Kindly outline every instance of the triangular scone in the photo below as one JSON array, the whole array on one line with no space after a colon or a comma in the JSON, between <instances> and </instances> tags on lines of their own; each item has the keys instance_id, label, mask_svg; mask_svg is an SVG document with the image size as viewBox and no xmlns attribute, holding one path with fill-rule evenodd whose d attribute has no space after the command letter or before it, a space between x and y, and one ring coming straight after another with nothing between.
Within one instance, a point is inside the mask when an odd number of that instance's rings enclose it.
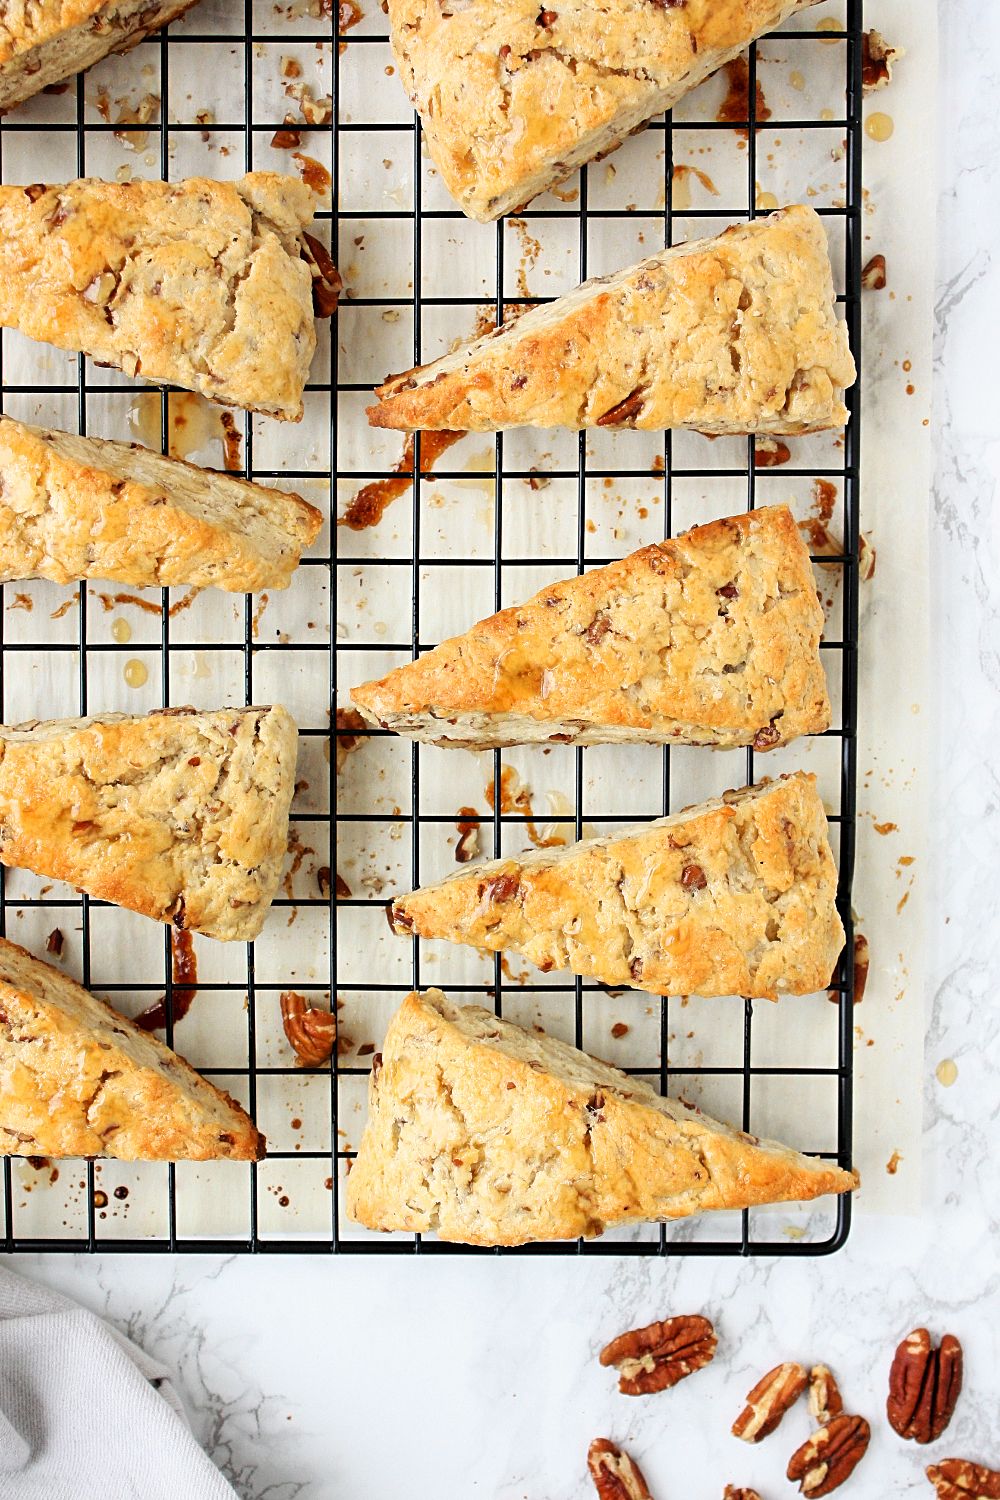
<instances>
[{"instance_id":1,"label":"triangular scone","mask_svg":"<svg viewBox=\"0 0 1000 1500\"><path fill-rule=\"evenodd\" d=\"M25 425L0 416L0 581L42 578L62 584L95 577L136 586L208 586L243 593L286 588L304 549L322 526L322 513L297 495L269 489L225 473L201 469L141 447Z\"/></svg>"},{"instance_id":2,"label":"triangular scone","mask_svg":"<svg viewBox=\"0 0 1000 1500\"><path fill-rule=\"evenodd\" d=\"M224 940L250 941L258 935L278 886L287 845L289 808L294 786L297 749L297 727L285 709L277 705L202 712L187 708L158 710L143 716L109 715L0 728L0 862L65 881L91 895L158 920Z\"/></svg>"},{"instance_id":3,"label":"triangular scone","mask_svg":"<svg viewBox=\"0 0 1000 1500\"><path fill-rule=\"evenodd\" d=\"M0 1155L105 1156L128 1160L261 1159L265 1142L240 1106L194 1071L180 1056L87 992L76 982L13 943L0 938Z\"/></svg>"},{"instance_id":4,"label":"triangular scone","mask_svg":"<svg viewBox=\"0 0 1000 1500\"><path fill-rule=\"evenodd\" d=\"M136 179L121 183L86 178L60 185L0 186L0 325L150 381L197 391L213 400L290 420L301 419L303 390L316 345L313 282L337 277L325 250L306 232L317 200L299 178L254 172L232 183L198 178L169 182ZM329 306L319 286L317 304Z\"/></svg>"},{"instance_id":5,"label":"triangular scone","mask_svg":"<svg viewBox=\"0 0 1000 1500\"><path fill-rule=\"evenodd\" d=\"M549 10L524 0L467 0L445 7L434 0L388 0L392 47L404 87L419 113L430 152L448 189L468 216L486 222L525 204L596 157L607 154L652 117L663 112L758 37L818 0L619 0L603 6L568 0Z\"/></svg>"},{"instance_id":6,"label":"triangular scone","mask_svg":"<svg viewBox=\"0 0 1000 1500\"><path fill-rule=\"evenodd\" d=\"M858 1187L857 1174L723 1124L553 1037L524 1030L478 1006L456 1007L437 989L409 996L391 1022L371 1074L368 1121L347 1184L348 1215L371 1229L438 1233L443 1239L482 1245L507 1245L599 1235L607 1227L633 1222L670 1220L708 1210L745 1208L773 1202L801 1201Z\"/></svg>"},{"instance_id":7,"label":"triangular scone","mask_svg":"<svg viewBox=\"0 0 1000 1500\"><path fill-rule=\"evenodd\" d=\"M789 509L778 506L706 524L675 540L649 546L616 563L548 587L523 606L506 609L379 680L352 690L352 701L372 723L434 744L482 748L543 741L568 743L653 742L768 747L829 727L830 708L819 650L823 619L808 553Z\"/></svg>"},{"instance_id":8,"label":"triangular scone","mask_svg":"<svg viewBox=\"0 0 1000 1500\"><path fill-rule=\"evenodd\" d=\"M553 850L547 849L459 870L439 885L424 887L391 903L390 920L396 932L472 945L480 949L517 952L544 971L568 969L611 986L630 986L657 994L775 998L781 993L805 994L827 988L845 940L835 903L837 876L828 840L827 818L812 775L795 773L698 805L651 824Z\"/></svg>"},{"instance_id":9,"label":"triangular scone","mask_svg":"<svg viewBox=\"0 0 1000 1500\"><path fill-rule=\"evenodd\" d=\"M570 427L690 428L709 434L794 434L842 426L849 415L841 397L856 375L845 322L838 321L825 230L815 210L796 206L727 230L717 238L678 245L611 277L592 280L563 298L531 309L515 321L432 362L388 379L377 391L381 404L367 408L371 425L391 428L491 431L519 426Z\"/></svg>"}]
</instances>

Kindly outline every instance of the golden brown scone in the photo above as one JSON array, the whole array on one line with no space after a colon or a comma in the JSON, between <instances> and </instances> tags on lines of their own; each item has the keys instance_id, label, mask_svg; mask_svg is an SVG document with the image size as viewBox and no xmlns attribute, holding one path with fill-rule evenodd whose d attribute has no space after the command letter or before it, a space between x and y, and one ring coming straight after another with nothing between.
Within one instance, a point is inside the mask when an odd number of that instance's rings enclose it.
<instances>
[{"instance_id":1,"label":"golden brown scone","mask_svg":"<svg viewBox=\"0 0 1000 1500\"><path fill-rule=\"evenodd\" d=\"M42 578L62 584L88 578L107 579L136 586L209 586L244 593L287 587L302 552L322 527L322 514L302 498L169 458L141 447L35 427L0 416L0 581Z\"/></svg>"},{"instance_id":2,"label":"golden brown scone","mask_svg":"<svg viewBox=\"0 0 1000 1500\"><path fill-rule=\"evenodd\" d=\"M352 701L371 723L430 743L479 749L533 742L592 743L655 742L768 748L830 727L830 707L819 650L823 619L809 556L788 507L776 506L701 526L676 539L647 547L616 563L547 587L525 605L506 609L380 679L351 690Z\"/></svg>"},{"instance_id":3,"label":"golden brown scone","mask_svg":"<svg viewBox=\"0 0 1000 1500\"><path fill-rule=\"evenodd\" d=\"M172 183L137 180L120 183L87 178L55 186L0 187L0 325L64 349L80 351L131 376L194 390L216 401L290 420L301 419L303 391L316 344L313 310L313 271L329 262L306 231L316 200L301 180L273 173L252 173L233 183L194 178Z\"/></svg>"},{"instance_id":4,"label":"golden brown scone","mask_svg":"<svg viewBox=\"0 0 1000 1500\"><path fill-rule=\"evenodd\" d=\"M614 4L566 0L550 10L524 0L469 0L443 7L434 0L388 0L392 45L402 83L420 116L430 152L449 190L469 217L486 222L525 204L596 157L605 155L653 117L663 112L758 37L818 0L614 0Z\"/></svg>"},{"instance_id":5,"label":"golden brown scone","mask_svg":"<svg viewBox=\"0 0 1000 1500\"><path fill-rule=\"evenodd\" d=\"M112 52L124 52L189 9L194 0L90 0L7 0L0 18L0 114L45 89L89 67Z\"/></svg>"},{"instance_id":6,"label":"golden brown scone","mask_svg":"<svg viewBox=\"0 0 1000 1500\"><path fill-rule=\"evenodd\" d=\"M514 322L427 365L390 378L376 391L381 404L367 408L373 426L407 429L494 431L517 426L568 427L688 428L711 434L796 434L844 425L849 415L841 397L856 375L845 323L837 319L825 230L815 210L796 206L727 230L717 238L679 245L611 277L592 280L564 298L531 309Z\"/></svg>"},{"instance_id":7,"label":"golden brown scone","mask_svg":"<svg viewBox=\"0 0 1000 1500\"><path fill-rule=\"evenodd\" d=\"M258 935L277 888L287 845L288 813L295 781L297 729L286 709L276 705L201 712L188 708L157 710L140 717L117 714L0 728L0 862L66 881L89 894L158 920L224 940L250 941Z\"/></svg>"},{"instance_id":8,"label":"golden brown scone","mask_svg":"<svg viewBox=\"0 0 1000 1500\"><path fill-rule=\"evenodd\" d=\"M482 1245L506 1245L598 1235L607 1227L643 1220L666 1221L708 1210L737 1209L849 1191L859 1186L857 1174L722 1124L609 1065L538 1031L528 1032L477 1006L456 1007L437 989L409 996L391 1022L370 1076L368 1121L347 1184L348 1215L371 1229L438 1233L442 1239Z\"/></svg>"},{"instance_id":9,"label":"golden brown scone","mask_svg":"<svg viewBox=\"0 0 1000 1500\"><path fill-rule=\"evenodd\" d=\"M613 986L630 986L656 994L776 998L781 993L806 994L828 987L845 938L835 903L837 875L829 845L826 816L812 776L800 772L733 792L644 826L552 850L547 849L460 870L440 884L419 889L392 902L389 918L396 932L521 954L542 970L566 969Z\"/></svg>"},{"instance_id":10,"label":"golden brown scone","mask_svg":"<svg viewBox=\"0 0 1000 1500\"><path fill-rule=\"evenodd\" d=\"M260 1160L265 1152L265 1141L238 1103L195 1072L180 1056L83 989L79 984L13 943L0 938L0 1155L103 1156L127 1160Z\"/></svg>"}]
</instances>

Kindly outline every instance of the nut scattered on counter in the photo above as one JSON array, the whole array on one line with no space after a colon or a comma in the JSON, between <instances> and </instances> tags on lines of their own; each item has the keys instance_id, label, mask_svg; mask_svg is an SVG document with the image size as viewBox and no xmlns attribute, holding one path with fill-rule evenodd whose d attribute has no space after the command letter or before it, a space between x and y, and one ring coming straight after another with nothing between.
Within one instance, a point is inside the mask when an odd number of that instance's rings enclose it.
<instances>
[{"instance_id":1,"label":"nut scattered on counter","mask_svg":"<svg viewBox=\"0 0 1000 1500\"><path fill-rule=\"evenodd\" d=\"M806 1386L808 1376L802 1365L796 1362L786 1362L776 1367L763 1376L748 1394L745 1407L733 1423L731 1431L733 1435L749 1443L757 1443L776 1429L784 1415L799 1398Z\"/></svg>"},{"instance_id":2,"label":"nut scattered on counter","mask_svg":"<svg viewBox=\"0 0 1000 1500\"><path fill-rule=\"evenodd\" d=\"M963 1357L961 1345L953 1335L946 1334L936 1349L926 1328L918 1328L909 1334L898 1346L891 1366L886 1410L889 1423L900 1437L923 1445L934 1441L943 1434L950 1422L962 1387Z\"/></svg>"},{"instance_id":3,"label":"nut scattered on counter","mask_svg":"<svg viewBox=\"0 0 1000 1500\"><path fill-rule=\"evenodd\" d=\"M619 1372L619 1391L627 1395L645 1395L668 1389L684 1378L710 1363L716 1351L717 1339L710 1321L700 1315L684 1315L653 1323L645 1327L626 1332L610 1342L600 1353L601 1366L615 1366Z\"/></svg>"},{"instance_id":4,"label":"nut scattered on counter","mask_svg":"<svg viewBox=\"0 0 1000 1500\"><path fill-rule=\"evenodd\" d=\"M904 49L893 47L887 43L878 31L873 29L862 35L862 72L863 92L867 94L886 87L891 83L894 64L905 55Z\"/></svg>"},{"instance_id":5,"label":"nut scattered on counter","mask_svg":"<svg viewBox=\"0 0 1000 1500\"><path fill-rule=\"evenodd\" d=\"M829 1368L821 1364L813 1367L810 1372L809 1381L808 1407L810 1414L820 1426L826 1425L843 1412L843 1402L837 1382Z\"/></svg>"},{"instance_id":6,"label":"nut scattered on counter","mask_svg":"<svg viewBox=\"0 0 1000 1500\"><path fill-rule=\"evenodd\" d=\"M653 1500L641 1471L632 1459L607 1438L593 1440L588 1451L588 1467L600 1500Z\"/></svg>"},{"instance_id":7,"label":"nut scattered on counter","mask_svg":"<svg viewBox=\"0 0 1000 1500\"><path fill-rule=\"evenodd\" d=\"M831 1493L847 1480L868 1449L871 1434L869 1424L864 1418L842 1414L815 1432L793 1455L787 1467L787 1478L799 1484L800 1492L813 1500Z\"/></svg>"},{"instance_id":8,"label":"nut scattered on counter","mask_svg":"<svg viewBox=\"0 0 1000 1500\"><path fill-rule=\"evenodd\" d=\"M1000 1473L968 1460L952 1458L927 1467L926 1475L936 1489L938 1500L1000 1500Z\"/></svg>"},{"instance_id":9,"label":"nut scattered on counter","mask_svg":"<svg viewBox=\"0 0 1000 1500\"><path fill-rule=\"evenodd\" d=\"M290 991L281 993L280 1000L282 1024L287 1039L304 1067L317 1067L330 1058L337 1038L337 1017L329 1011L308 1006L302 995Z\"/></svg>"},{"instance_id":10,"label":"nut scattered on counter","mask_svg":"<svg viewBox=\"0 0 1000 1500\"><path fill-rule=\"evenodd\" d=\"M738 1488L728 1484L724 1492L723 1500L762 1500L757 1491L747 1488Z\"/></svg>"},{"instance_id":11,"label":"nut scattered on counter","mask_svg":"<svg viewBox=\"0 0 1000 1500\"><path fill-rule=\"evenodd\" d=\"M864 290L884 290L887 284L886 262L884 254L876 254L865 265L861 274L861 285Z\"/></svg>"}]
</instances>

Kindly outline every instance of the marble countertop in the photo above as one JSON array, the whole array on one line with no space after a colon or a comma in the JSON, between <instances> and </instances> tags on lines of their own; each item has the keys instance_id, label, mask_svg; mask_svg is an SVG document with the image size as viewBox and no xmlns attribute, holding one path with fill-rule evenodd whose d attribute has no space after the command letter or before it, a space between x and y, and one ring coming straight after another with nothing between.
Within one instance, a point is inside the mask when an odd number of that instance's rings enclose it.
<instances>
[{"instance_id":1,"label":"marble countertop","mask_svg":"<svg viewBox=\"0 0 1000 1500\"><path fill-rule=\"evenodd\" d=\"M783 1463L809 1430L804 1407L787 1418L780 1435L752 1450L728 1436L729 1425L758 1374L783 1358L828 1362L839 1376L848 1406L874 1423L872 1449L846 1492L855 1500L931 1494L922 1472L928 1454L896 1439L883 1420L887 1367L897 1339L916 1324L958 1334L966 1349L966 1388L951 1430L929 1455L959 1454L1000 1466L995 1372L1000 1366L1000 1170L992 1143L1000 1065L1000 925L995 918L1000 811L995 748L1000 738L1000 440L993 383L981 369L981 352L996 345L1000 279L993 257L1000 230L1000 153L998 146L1000 12L969 0L949 0L940 6L941 125L934 415L936 470L932 507L932 667L935 810L929 883L923 1212L916 1218L858 1216L846 1251L832 1258L776 1261L381 1260L14 1257L13 1265L105 1314L174 1368L197 1433L246 1500L404 1500L584 1499L587 1443L600 1434L624 1444L641 1463L656 1500L713 1500L728 1482L757 1486L766 1500L789 1491ZM620 1330L681 1310L707 1312L721 1336L713 1367L661 1397L629 1401L596 1362L596 1350ZM942 1059L955 1060L958 1079L946 1089L934 1074Z\"/></svg>"}]
</instances>

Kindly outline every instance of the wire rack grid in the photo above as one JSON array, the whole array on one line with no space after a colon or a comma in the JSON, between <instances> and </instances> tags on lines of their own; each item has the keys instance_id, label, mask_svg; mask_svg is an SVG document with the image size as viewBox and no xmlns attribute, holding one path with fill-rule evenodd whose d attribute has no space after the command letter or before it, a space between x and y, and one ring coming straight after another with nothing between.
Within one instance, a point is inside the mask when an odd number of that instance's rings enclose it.
<instances>
[{"instance_id":1,"label":"wire rack grid","mask_svg":"<svg viewBox=\"0 0 1000 1500\"><path fill-rule=\"evenodd\" d=\"M135 650L150 669L147 705L286 700L303 736L288 880L262 939L236 954L199 941L200 993L177 1027L171 936L62 887L8 870L0 886L2 930L38 950L55 922L72 934L65 966L130 1015L165 993L167 1041L244 1102L272 1141L259 1167L4 1161L3 1240L7 1250L479 1253L415 1236L370 1236L346 1220L342 1192L361 1128L370 1056L402 994L427 983L552 1031L743 1126L850 1164L853 1022L851 878L854 854L860 393L854 386L846 435L797 440L785 465L763 469L754 441L667 434L499 435L424 472L416 437L410 497L364 534L333 523L304 563L272 630L261 630L262 600L185 602L174 589L111 602L138 609L140 647L107 638L106 601L91 584L74 591L73 612L14 613L25 598L52 604L50 586L4 587L0 619L0 702L5 720L136 706L121 684L121 663ZM270 145L284 115L263 70L292 51L333 94L333 120L304 137L332 174L333 209L317 215L350 287L331 340L321 339L300 436L277 438L268 420L241 417L243 469L249 477L328 497L332 523L356 489L391 473L399 457L366 429L361 409L377 377L439 352L477 316L504 314L655 249L766 211L769 179L784 202L801 197L800 169L830 232L840 303L860 364L862 0L847 0L845 20L827 5L748 51L747 120L719 122L708 109L684 106L529 210L484 228L463 220L437 182L393 72L380 10L360 22L342 6L336 24L279 6L206 0L164 34L0 121L0 172L4 181L54 180L53 159L66 175L111 175L116 127L93 102L103 76L136 89L155 72L164 122L141 127L153 145L136 174L171 178L292 165ZM347 689L541 586L695 523L821 484L836 490L838 543L817 553L829 616L823 651L838 721L828 734L758 759L752 752L561 747L473 756L410 744L330 717ZM453 868L458 802L471 803L496 854L521 848L538 821L566 839L660 815L741 782L801 764L816 770L830 812L848 944L830 996L774 1007L612 994L595 984L513 972L506 961L392 939L382 912L388 897ZM739 1213L505 1253L815 1255L839 1249L850 1230L850 1200L806 1214ZM5 411L122 437L135 384L79 359L60 368L4 332L0 376ZM343 1040L328 1071L296 1070L281 1035L277 996L288 987L338 1006ZM525 787L555 781L547 816L501 794L507 778ZM772 120L762 102L781 68L793 103ZM176 438L170 394L154 396L162 451ZM304 850L326 865L329 891L301 878ZM798 110L819 56L830 87ZM688 173L711 189L690 202Z\"/></svg>"}]
</instances>

